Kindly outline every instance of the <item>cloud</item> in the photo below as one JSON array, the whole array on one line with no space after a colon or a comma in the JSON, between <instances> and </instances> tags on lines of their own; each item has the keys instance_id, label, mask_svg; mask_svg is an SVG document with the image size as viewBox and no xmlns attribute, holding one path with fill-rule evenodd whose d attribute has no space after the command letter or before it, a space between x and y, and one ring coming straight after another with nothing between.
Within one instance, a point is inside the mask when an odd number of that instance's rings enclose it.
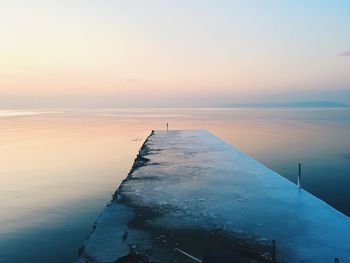
<instances>
[{"instance_id":1,"label":"cloud","mask_svg":"<svg viewBox=\"0 0 350 263\"><path fill-rule=\"evenodd\" d=\"M350 56L350 50L346 51L345 51L339 54L339 56Z\"/></svg>"}]
</instances>

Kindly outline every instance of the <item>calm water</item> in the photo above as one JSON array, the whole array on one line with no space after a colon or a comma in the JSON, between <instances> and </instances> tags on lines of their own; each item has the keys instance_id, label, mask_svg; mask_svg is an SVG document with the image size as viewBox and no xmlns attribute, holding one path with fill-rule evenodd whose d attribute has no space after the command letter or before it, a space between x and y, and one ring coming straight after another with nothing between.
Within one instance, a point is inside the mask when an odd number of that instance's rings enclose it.
<instances>
[{"instance_id":1,"label":"calm water","mask_svg":"<svg viewBox=\"0 0 350 263\"><path fill-rule=\"evenodd\" d=\"M127 174L140 145L152 129L164 129L167 121L172 129L207 129L227 142L234 145L295 183L298 161L303 163L303 184L306 189L346 214L350 216L350 121L350 109L271 110L263 109L174 109L170 110L154 109L126 109L120 110L28 111L0 111L0 262L72 262L76 257L77 251L89 233L95 220L121 181Z\"/></svg>"}]
</instances>

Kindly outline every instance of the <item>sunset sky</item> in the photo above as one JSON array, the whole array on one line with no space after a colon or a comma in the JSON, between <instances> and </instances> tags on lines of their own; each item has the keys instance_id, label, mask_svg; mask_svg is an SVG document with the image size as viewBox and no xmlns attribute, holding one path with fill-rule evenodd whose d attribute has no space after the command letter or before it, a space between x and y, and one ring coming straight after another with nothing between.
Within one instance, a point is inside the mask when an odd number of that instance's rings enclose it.
<instances>
[{"instance_id":1,"label":"sunset sky","mask_svg":"<svg viewBox=\"0 0 350 263\"><path fill-rule=\"evenodd\" d=\"M150 106L215 106L230 103L299 101L304 100L332 100L350 104L350 1L297 1L241 0L128 0L102 1L80 0L58 1L0 0L0 108L13 107L117 107Z\"/></svg>"}]
</instances>

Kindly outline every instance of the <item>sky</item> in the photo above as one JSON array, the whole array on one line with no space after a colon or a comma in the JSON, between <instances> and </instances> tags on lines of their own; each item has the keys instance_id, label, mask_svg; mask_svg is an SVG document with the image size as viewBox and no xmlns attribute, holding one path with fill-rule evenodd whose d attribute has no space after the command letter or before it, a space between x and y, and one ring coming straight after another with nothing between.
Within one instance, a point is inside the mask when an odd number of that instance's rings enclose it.
<instances>
[{"instance_id":1,"label":"sky","mask_svg":"<svg viewBox=\"0 0 350 263\"><path fill-rule=\"evenodd\" d=\"M62 0L58 1L14 0L0 0L0 108L19 107L193 107L219 106L231 103L275 102L314 100L331 100L350 104L350 1L322 0L297 1L259 0L104 0Z\"/></svg>"}]
</instances>

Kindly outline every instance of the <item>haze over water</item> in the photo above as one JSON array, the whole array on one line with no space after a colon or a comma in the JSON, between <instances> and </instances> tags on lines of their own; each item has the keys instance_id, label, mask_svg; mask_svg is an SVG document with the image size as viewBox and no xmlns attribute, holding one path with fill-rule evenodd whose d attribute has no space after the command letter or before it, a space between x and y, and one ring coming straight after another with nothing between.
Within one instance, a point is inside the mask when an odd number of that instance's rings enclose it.
<instances>
[{"instance_id":1,"label":"haze over water","mask_svg":"<svg viewBox=\"0 0 350 263\"><path fill-rule=\"evenodd\" d=\"M70 262L74 260L80 247L90 231L95 220L129 170L140 146L151 130L164 129L167 121L171 129L207 129L228 143L232 144L295 183L298 162L302 162L303 172L303 184L306 189L344 213L350 216L350 194L347 189L350 184L350 109L342 109L136 109L76 110L44 111L0 111L0 165L1 169L0 200L0 262Z\"/></svg>"}]
</instances>

